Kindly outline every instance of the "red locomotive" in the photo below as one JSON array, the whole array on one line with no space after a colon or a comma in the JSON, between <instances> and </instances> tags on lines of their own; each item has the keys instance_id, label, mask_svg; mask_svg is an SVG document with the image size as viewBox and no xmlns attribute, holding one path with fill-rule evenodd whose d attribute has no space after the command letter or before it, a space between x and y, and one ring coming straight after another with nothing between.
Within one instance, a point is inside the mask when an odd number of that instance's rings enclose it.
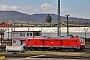
<instances>
[{"instance_id":1,"label":"red locomotive","mask_svg":"<svg viewBox=\"0 0 90 60\"><path fill-rule=\"evenodd\" d=\"M77 37L72 37L68 36L70 37L34 37L30 38L32 37L26 39L26 47L28 47L30 49L36 49L34 50L38 49L42 49L42 50L47 49L50 50L48 49L52 50L50 49L62 51L65 50L75 51L79 50L83 50L85 47L85 43L84 39Z\"/></svg>"}]
</instances>

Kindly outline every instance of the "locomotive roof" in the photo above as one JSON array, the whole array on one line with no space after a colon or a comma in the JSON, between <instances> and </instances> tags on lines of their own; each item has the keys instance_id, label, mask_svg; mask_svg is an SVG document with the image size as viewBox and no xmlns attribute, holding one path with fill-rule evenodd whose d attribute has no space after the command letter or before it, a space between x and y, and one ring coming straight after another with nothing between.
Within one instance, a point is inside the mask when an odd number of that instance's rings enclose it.
<instances>
[{"instance_id":1,"label":"locomotive roof","mask_svg":"<svg viewBox=\"0 0 90 60\"><path fill-rule=\"evenodd\" d=\"M72 37L70 36L59 37L61 36L54 37L44 36L35 36L34 39L70 39ZM28 39L30 39L29 37Z\"/></svg>"}]
</instances>

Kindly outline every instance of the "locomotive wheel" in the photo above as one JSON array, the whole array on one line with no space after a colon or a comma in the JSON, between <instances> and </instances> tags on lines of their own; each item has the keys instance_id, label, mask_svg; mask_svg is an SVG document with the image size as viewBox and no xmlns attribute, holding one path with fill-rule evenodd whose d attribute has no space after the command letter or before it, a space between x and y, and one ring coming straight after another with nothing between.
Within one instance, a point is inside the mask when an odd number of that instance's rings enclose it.
<instances>
[{"instance_id":1,"label":"locomotive wheel","mask_svg":"<svg viewBox=\"0 0 90 60\"><path fill-rule=\"evenodd\" d=\"M65 50L66 49L61 49L61 52L64 52Z\"/></svg>"},{"instance_id":2,"label":"locomotive wheel","mask_svg":"<svg viewBox=\"0 0 90 60\"><path fill-rule=\"evenodd\" d=\"M85 48L84 47L83 52L85 52Z\"/></svg>"},{"instance_id":3,"label":"locomotive wheel","mask_svg":"<svg viewBox=\"0 0 90 60\"><path fill-rule=\"evenodd\" d=\"M72 52L75 52L75 49L68 49Z\"/></svg>"},{"instance_id":4,"label":"locomotive wheel","mask_svg":"<svg viewBox=\"0 0 90 60\"><path fill-rule=\"evenodd\" d=\"M80 51L85 52L85 48L81 49L80 50Z\"/></svg>"},{"instance_id":5,"label":"locomotive wheel","mask_svg":"<svg viewBox=\"0 0 90 60\"><path fill-rule=\"evenodd\" d=\"M61 52L61 49L59 49L59 52Z\"/></svg>"}]
</instances>

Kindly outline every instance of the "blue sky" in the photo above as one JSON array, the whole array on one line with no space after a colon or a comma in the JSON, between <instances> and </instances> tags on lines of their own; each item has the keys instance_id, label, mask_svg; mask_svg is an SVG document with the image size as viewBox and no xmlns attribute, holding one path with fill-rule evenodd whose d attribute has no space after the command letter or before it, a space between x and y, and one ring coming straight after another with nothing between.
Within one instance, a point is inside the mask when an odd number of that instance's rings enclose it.
<instances>
[{"instance_id":1,"label":"blue sky","mask_svg":"<svg viewBox=\"0 0 90 60\"><path fill-rule=\"evenodd\" d=\"M30 14L30 15L33 14L38 13L36 14L42 13L57 14L57 5L58 1L57 3L58 0L0 0L0 10L3 11L13 11L13 10L25 13ZM64 15L68 14L72 17L86 18L90 18L90 0L61 0L61 16L66 16Z\"/></svg>"}]
</instances>

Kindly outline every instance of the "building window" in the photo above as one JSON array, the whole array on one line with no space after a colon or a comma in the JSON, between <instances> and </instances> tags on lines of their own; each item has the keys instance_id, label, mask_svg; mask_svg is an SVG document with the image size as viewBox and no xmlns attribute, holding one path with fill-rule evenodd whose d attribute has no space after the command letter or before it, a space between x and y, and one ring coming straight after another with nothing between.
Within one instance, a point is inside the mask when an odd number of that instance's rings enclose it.
<instances>
[{"instance_id":1,"label":"building window","mask_svg":"<svg viewBox=\"0 0 90 60\"><path fill-rule=\"evenodd\" d=\"M30 36L32 36L32 33L30 33Z\"/></svg>"},{"instance_id":2,"label":"building window","mask_svg":"<svg viewBox=\"0 0 90 60\"><path fill-rule=\"evenodd\" d=\"M27 36L32 36L32 33L27 33Z\"/></svg>"},{"instance_id":3,"label":"building window","mask_svg":"<svg viewBox=\"0 0 90 60\"><path fill-rule=\"evenodd\" d=\"M13 43L16 43L16 40L13 40Z\"/></svg>"},{"instance_id":4,"label":"building window","mask_svg":"<svg viewBox=\"0 0 90 60\"><path fill-rule=\"evenodd\" d=\"M33 36L40 36L40 32L33 32Z\"/></svg>"},{"instance_id":5,"label":"building window","mask_svg":"<svg viewBox=\"0 0 90 60\"><path fill-rule=\"evenodd\" d=\"M29 33L27 33L27 36L29 36Z\"/></svg>"},{"instance_id":6,"label":"building window","mask_svg":"<svg viewBox=\"0 0 90 60\"><path fill-rule=\"evenodd\" d=\"M25 33L20 33L20 36L25 36Z\"/></svg>"},{"instance_id":7,"label":"building window","mask_svg":"<svg viewBox=\"0 0 90 60\"><path fill-rule=\"evenodd\" d=\"M12 35L17 37L18 35L18 33L12 33L14 34Z\"/></svg>"}]
</instances>

